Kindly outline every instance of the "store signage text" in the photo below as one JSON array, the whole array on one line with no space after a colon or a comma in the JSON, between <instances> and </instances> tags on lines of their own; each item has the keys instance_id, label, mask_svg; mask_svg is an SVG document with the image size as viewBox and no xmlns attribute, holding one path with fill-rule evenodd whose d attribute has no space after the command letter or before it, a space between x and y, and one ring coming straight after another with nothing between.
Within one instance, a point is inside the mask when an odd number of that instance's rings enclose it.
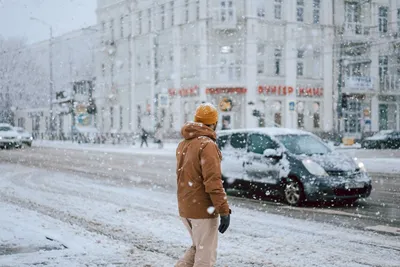
<instances>
[{"instance_id":1,"label":"store signage text","mask_svg":"<svg viewBox=\"0 0 400 267\"><path fill-rule=\"evenodd\" d=\"M198 86L194 86L194 87L178 89L172 89L174 88L168 89L169 96L176 96L178 95L183 97L190 96L198 96L199 94L199 88Z\"/></svg>"},{"instance_id":2,"label":"store signage text","mask_svg":"<svg viewBox=\"0 0 400 267\"><path fill-rule=\"evenodd\" d=\"M282 86L259 86L258 88L258 92L259 94L274 95L289 95L293 93L294 92L294 88L289 86L290 87Z\"/></svg>"},{"instance_id":3,"label":"store signage text","mask_svg":"<svg viewBox=\"0 0 400 267\"><path fill-rule=\"evenodd\" d=\"M297 96L302 97L322 97L323 95L323 88L297 88Z\"/></svg>"},{"instance_id":4,"label":"store signage text","mask_svg":"<svg viewBox=\"0 0 400 267\"><path fill-rule=\"evenodd\" d=\"M245 88L240 87L236 88L207 88L206 90L206 94L245 94L247 93L247 89Z\"/></svg>"},{"instance_id":5,"label":"store signage text","mask_svg":"<svg viewBox=\"0 0 400 267\"><path fill-rule=\"evenodd\" d=\"M295 91L293 87L289 86L259 86L258 88L258 92L259 94L272 95L280 96L289 95L293 94ZM296 95L300 97L322 97L323 95L323 88L298 87L296 89Z\"/></svg>"}]
</instances>

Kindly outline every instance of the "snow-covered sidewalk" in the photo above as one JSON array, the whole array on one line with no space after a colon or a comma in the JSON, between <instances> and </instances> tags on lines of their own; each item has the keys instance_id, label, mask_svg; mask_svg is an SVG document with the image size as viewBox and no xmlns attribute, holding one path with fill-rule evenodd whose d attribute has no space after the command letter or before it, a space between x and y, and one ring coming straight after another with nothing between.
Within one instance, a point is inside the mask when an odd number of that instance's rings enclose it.
<instances>
[{"instance_id":1,"label":"snow-covered sidewalk","mask_svg":"<svg viewBox=\"0 0 400 267\"><path fill-rule=\"evenodd\" d=\"M158 149L157 144L149 143L149 147L140 148L140 145L131 146L133 145L116 145L106 144L102 145L98 144L83 144L73 143L68 141L64 142L58 141L38 141L33 143L35 147L48 147L60 149L68 149L114 153L121 153L137 155L144 155L167 156L174 157L177 143L166 143L163 149ZM378 150L369 152L364 150L354 149L339 149L337 150L342 153L350 155L357 158L364 163L368 171L372 173L400 174L400 158L397 154L392 157L389 157L391 152Z\"/></svg>"},{"instance_id":2,"label":"snow-covered sidewalk","mask_svg":"<svg viewBox=\"0 0 400 267\"><path fill-rule=\"evenodd\" d=\"M115 185L113 181L96 180L80 176L14 165L0 164L0 201L0 237L10 243L10 238L16 246L26 246L27 242L33 245L43 242L43 236L55 237L58 242L75 249L67 249L0 256L0 266L30 266L37 262L37 266L86 266L96 266L102 262L106 266L150 266L155 267L172 266L190 243L188 234L177 216L177 206L175 193L154 189ZM353 230L318 223L299 220L233 206L233 211L230 228L224 235L220 235L218 266L305 266L309 267L316 266L356 267L367 266L397 266L400 261L400 241L398 237L381 235L373 232ZM129 261L129 265L117 265L118 261L125 264Z\"/></svg>"}]
</instances>

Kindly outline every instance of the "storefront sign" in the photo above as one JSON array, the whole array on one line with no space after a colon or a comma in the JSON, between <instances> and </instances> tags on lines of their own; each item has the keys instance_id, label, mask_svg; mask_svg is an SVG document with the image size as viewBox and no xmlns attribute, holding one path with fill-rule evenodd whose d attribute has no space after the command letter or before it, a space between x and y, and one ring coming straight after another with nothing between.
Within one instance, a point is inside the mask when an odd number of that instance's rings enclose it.
<instances>
[{"instance_id":1,"label":"storefront sign","mask_svg":"<svg viewBox=\"0 0 400 267\"><path fill-rule=\"evenodd\" d=\"M247 89L245 88L241 88L241 87L239 88L207 88L206 90L206 94L245 94L247 93Z\"/></svg>"},{"instance_id":2,"label":"storefront sign","mask_svg":"<svg viewBox=\"0 0 400 267\"><path fill-rule=\"evenodd\" d=\"M258 88L258 92L259 94L274 95L289 95L293 93L294 92L294 88L289 86L259 86Z\"/></svg>"},{"instance_id":3,"label":"storefront sign","mask_svg":"<svg viewBox=\"0 0 400 267\"><path fill-rule=\"evenodd\" d=\"M323 95L323 88L306 88L301 87L297 88L297 96L302 97L322 97Z\"/></svg>"},{"instance_id":4,"label":"storefront sign","mask_svg":"<svg viewBox=\"0 0 400 267\"><path fill-rule=\"evenodd\" d=\"M361 90L369 90L373 89L373 79L370 77L364 77L350 76L352 77L347 77L345 80L345 88Z\"/></svg>"},{"instance_id":5,"label":"storefront sign","mask_svg":"<svg viewBox=\"0 0 400 267\"><path fill-rule=\"evenodd\" d=\"M79 126L89 126L91 123L91 117L89 113L88 115L87 109L87 105L85 104L79 103L81 104L77 104L75 108L75 117L76 125Z\"/></svg>"},{"instance_id":6,"label":"storefront sign","mask_svg":"<svg viewBox=\"0 0 400 267\"><path fill-rule=\"evenodd\" d=\"M193 96L198 96L199 94L199 88L198 86L194 86L194 87L178 89L172 89L174 88L168 89L169 96L176 96L178 95L182 97Z\"/></svg>"},{"instance_id":7,"label":"storefront sign","mask_svg":"<svg viewBox=\"0 0 400 267\"><path fill-rule=\"evenodd\" d=\"M289 95L293 94L295 92L293 87L289 86L259 86L258 88L258 92L259 94L272 95L280 96ZM296 95L300 97L322 97L323 95L323 88L298 87L296 89Z\"/></svg>"}]
</instances>

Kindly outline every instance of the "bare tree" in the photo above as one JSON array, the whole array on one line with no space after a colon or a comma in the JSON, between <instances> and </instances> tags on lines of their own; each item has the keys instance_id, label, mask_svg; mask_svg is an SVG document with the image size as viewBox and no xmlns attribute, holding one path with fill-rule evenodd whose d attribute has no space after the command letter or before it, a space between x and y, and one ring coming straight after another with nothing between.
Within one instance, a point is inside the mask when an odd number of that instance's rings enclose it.
<instances>
[{"instance_id":1,"label":"bare tree","mask_svg":"<svg viewBox=\"0 0 400 267\"><path fill-rule=\"evenodd\" d=\"M36 92L32 89L36 87L41 81L40 77L43 77L43 72L41 68L35 64L35 62L27 49L25 40L20 38L5 39L0 36L0 121L11 123L13 122L13 116L12 107L18 108L19 107L33 107L39 105L47 97L40 92Z\"/></svg>"}]
</instances>

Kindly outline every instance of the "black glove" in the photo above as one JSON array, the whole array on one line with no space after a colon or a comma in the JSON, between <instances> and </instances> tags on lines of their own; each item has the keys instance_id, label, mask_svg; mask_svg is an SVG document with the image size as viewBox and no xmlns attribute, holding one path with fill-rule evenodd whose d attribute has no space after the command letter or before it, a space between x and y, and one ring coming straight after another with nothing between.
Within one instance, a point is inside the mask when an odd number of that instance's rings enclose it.
<instances>
[{"instance_id":1,"label":"black glove","mask_svg":"<svg viewBox=\"0 0 400 267\"><path fill-rule=\"evenodd\" d=\"M230 224L230 215L225 215L227 216L220 216L220 224L218 229L221 234L223 234L228 228Z\"/></svg>"}]
</instances>

